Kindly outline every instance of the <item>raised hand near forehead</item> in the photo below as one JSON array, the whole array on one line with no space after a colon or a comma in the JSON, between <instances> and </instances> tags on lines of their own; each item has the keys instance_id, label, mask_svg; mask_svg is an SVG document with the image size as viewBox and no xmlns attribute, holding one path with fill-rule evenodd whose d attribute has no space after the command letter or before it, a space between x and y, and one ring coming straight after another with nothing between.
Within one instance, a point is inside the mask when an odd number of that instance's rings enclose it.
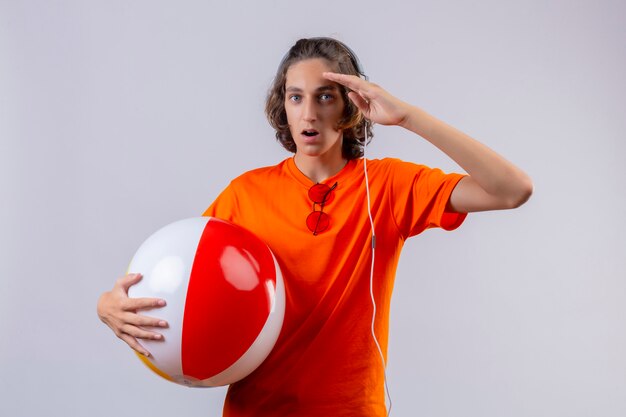
<instances>
[{"instance_id":1,"label":"raised hand near forehead","mask_svg":"<svg viewBox=\"0 0 626 417\"><path fill-rule=\"evenodd\" d=\"M367 119L374 123L385 125L401 125L406 120L410 105L398 99L379 86L356 76L329 72L324 72L323 76L327 79L342 85L351 90L348 94L350 99L360 110Z\"/></svg>"}]
</instances>

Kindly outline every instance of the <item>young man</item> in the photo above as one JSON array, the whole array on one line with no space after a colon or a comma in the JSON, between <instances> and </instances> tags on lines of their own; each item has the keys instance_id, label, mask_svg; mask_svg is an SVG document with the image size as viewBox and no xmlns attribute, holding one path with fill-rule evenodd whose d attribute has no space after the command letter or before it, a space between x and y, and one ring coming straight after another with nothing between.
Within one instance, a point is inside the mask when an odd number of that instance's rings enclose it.
<instances>
[{"instance_id":1,"label":"young man","mask_svg":"<svg viewBox=\"0 0 626 417\"><path fill-rule=\"evenodd\" d=\"M316 38L299 40L283 59L268 97L266 111L280 143L295 154L275 166L257 169L236 178L203 214L230 220L252 231L268 244L278 261L284 277L287 302L283 329L274 349L262 365L248 377L230 386L224 408L224 416L385 416L384 372L377 342L386 357L390 300L398 259L404 240L434 226L450 230L460 226L468 212L516 208L529 198L533 185L525 173L485 146L420 109L397 99L380 87L363 79L357 58L347 46L333 39ZM435 145L465 169L468 175L452 174L395 159L368 160L361 159L371 123L402 126ZM163 300L127 298L127 289L141 278L131 274L117 281L113 290L102 295L97 309L101 318L122 339L140 353L148 354L136 339L161 337L154 329L168 324L134 313L138 310L163 305ZM374 310L370 296L370 286L376 302L374 332L370 329Z\"/></svg>"}]
</instances>

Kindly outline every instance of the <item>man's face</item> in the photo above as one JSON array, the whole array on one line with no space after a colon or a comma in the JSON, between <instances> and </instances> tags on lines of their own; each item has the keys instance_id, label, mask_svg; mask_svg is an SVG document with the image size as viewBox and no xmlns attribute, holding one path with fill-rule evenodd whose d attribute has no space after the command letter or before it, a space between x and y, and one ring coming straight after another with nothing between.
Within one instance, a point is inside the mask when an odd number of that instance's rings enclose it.
<instances>
[{"instance_id":1,"label":"man's face","mask_svg":"<svg viewBox=\"0 0 626 417\"><path fill-rule=\"evenodd\" d=\"M286 74L285 95L285 108L290 131L297 148L296 154L302 154L310 156L327 156L341 157L343 132L337 128L342 117L345 105L338 84L323 78L322 73L328 71L334 71L327 60L318 58L300 61L290 66Z\"/></svg>"}]
</instances>

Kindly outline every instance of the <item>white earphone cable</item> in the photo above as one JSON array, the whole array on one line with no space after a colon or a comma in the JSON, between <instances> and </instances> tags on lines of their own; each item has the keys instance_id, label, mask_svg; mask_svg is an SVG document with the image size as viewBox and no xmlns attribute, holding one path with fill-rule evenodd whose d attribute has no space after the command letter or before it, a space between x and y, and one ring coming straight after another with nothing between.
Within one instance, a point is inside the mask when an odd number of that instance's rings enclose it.
<instances>
[{"instance_id":1,"label":"white earphone cable","mask_svg":"<svg viewBox=\"0 0 626 417\"><path fill-rule=\"evenodd\" d=\"M371 205L368 174L367 167L367 157L366 153L368 138L368 130L366 125L365 130L365 139L363 149L363 162L367 201L367 207L371 230L372 241L371 242L372 254L370 270L370 293L373 309L371 327L371 333L379 353L383 369L385 390L389 404L387 412L388 417L391 415L392 402L387 381L386 364L383 353L375 333L376 303L373 289L374 267L376 242L376 238L373 220L371 210Z\"/></svg>"}]
</instances>

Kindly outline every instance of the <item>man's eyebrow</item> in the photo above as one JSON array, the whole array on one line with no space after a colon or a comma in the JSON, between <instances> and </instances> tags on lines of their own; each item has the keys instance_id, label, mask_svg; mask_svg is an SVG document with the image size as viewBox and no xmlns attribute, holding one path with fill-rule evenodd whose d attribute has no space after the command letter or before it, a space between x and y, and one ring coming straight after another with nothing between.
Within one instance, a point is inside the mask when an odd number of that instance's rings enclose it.
<instances>
[{"instance_id":1,"label":"man's eyebrow","mask_svg":"<svg viewBox=\"0 0 626 417\"><path fill-rule=\"evenodd\" d=\"M329 85L321 86L315 90L318 92L333 91L335 91L337 90L337 85L335 84L331 84Z\"/></svg>"},{"instance_id":2,"label":"man's eyebrow","mask_svg":"<svg viewBox=\"0 0 626 417\"><path fill-rule=\"evenodd\" d=\"M314 91L318 92L335 91L337 90L337 86L333 84L328 84L330 85L324 85L319 87ZM298 93L303 91L301 88L293 86L287 86L285 91L292 92L296 92Z\"/></svg>"}]
</instances>

